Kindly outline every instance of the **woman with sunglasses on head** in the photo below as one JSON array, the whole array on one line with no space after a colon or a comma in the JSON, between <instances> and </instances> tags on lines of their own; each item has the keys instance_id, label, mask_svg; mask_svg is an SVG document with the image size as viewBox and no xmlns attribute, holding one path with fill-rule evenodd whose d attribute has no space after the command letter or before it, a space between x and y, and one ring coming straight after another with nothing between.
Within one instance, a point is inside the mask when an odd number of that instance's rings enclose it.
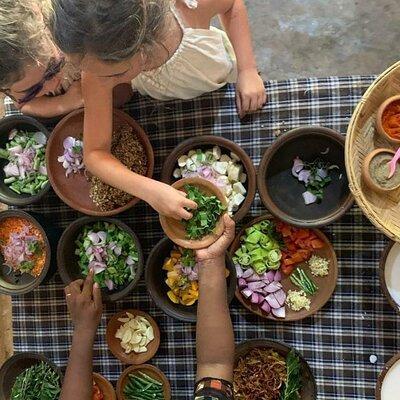
<instances>
[{"instance_id":1,"label":"woman with sunglasses on head","mask_svg":"<svg viewBox=\"0 0 400 400\"><path fill-rule=\"evenodd\" d=\"M0 0L0 91L12 99L15 106L25 114L40 117L51 117L65 114L83 106L80 81L80 70L68 62L53 42L47 26L47 22L51 11L51 0Z\"/></svg>"}]
</instances>

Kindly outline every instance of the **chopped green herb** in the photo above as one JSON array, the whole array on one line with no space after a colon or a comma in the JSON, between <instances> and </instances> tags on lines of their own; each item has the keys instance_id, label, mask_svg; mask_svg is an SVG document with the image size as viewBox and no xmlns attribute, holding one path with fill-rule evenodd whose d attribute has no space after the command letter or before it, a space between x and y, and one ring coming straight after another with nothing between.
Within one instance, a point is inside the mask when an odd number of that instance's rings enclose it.
<instances>
[{"instance_id":1,"label":"chopped green herb","mask_svg":"<svg viewBox=\"0 0 400 400\"><path fill-rule=\"evenodd\" d=\"M299 357L292 349L287 356L286 361L287 377L281 392L280 400L300 400L301 378L301 366Z\"/></svg>"}]
</instances>

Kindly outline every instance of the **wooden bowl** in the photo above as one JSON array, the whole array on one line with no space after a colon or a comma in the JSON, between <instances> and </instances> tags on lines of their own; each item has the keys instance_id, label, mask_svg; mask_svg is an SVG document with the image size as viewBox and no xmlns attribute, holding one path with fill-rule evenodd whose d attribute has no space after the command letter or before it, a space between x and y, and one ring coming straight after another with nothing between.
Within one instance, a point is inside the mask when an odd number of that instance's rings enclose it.
<instances>
[{"instance_id":1,"label":"wooden bowl","mask_svg":"<svg viewBox=\"0 0 400 400\"><path fill-rule=\"evenodd\" d=\"M215 231L199 240L195 240L187 239L185 228L181 221L161 215L160 216L160 223L165 233L173 242L182 247L190 249L199 249L208 247L218 239L222 234L224 230L224 224L221 216L214 230ZM187 179L182 179L176 182L172 185L175 189L184 191L184 185L192 185L198 187L201 191L207 195L215 195L226 208L227 205L226 198L218 188L210 182L204 179L198 178L185 178Z\"/></svg>"},{"instance_id":2,"label":"wooden bowl","mask_svg":"<svg viewBox=\"0 0 400 400\"><path fill-rule=\"evenodd\" d=\"M164 395L165 400L171 400L171 389L170 384L167 378L163 372L155 366L148 364L144 364L142 365L135 365L131 366L124 370L117 382L117 392L118 400L126 400L123 391L130 374L134 374L140 371L146 374L150 377L159 381L163 383Z\"/></svg>"},{"instance_id":3,"label":"wooden bowl","mask_svg":"<svg viewBox=\"0 0 400 400\"><path fill-rule=\"evenodd\" d=\"M177 165L178 158L186 154L191 150L200 149L205 150L218 145L224 153L229 155L231 151L238 156L243 166L243 170L247 175L247 180L244 185L247 191L245 199L237 211L233 214L233 219L237 222L243 219L247 214L251 206L255 196L256 190L256 171L253 163L247 153L237 144L223 137L211 135L204 135L190 138L180 143L168 156L165 160L162 169L161 180L167 184L171 184L176 180L173 176L173 172Z\"/></svg>"},{"instance_id":4,"label":"wooden bowl","mask_svg":"<svg viewBox=\"0 0 400 400\"><path fill-rule=\"evenodd\" d=\"M1 266L0 264L0 293L8 295L20 295L28 293L38 287L43 281L49 271L51 258L51 249L48 237L42 225L32 216L24 211L16 210L9 210L0 212L0 226L4 220L8 218L21 218L28 221L40 231L43 239L46 254L45 261L41 274L37 277L33 277L32 275L25 273L18 275L13 272L11 274L7 274L9 268L3 265L3 255L0 253Z\"/></svg>"},{"instance_id":5,"label":"wooden bowl","mask_svg":"<svg viewBox=\"0 0 400 400\"><path fill-rule=\"evenodd\" d=\"M377 109L387 98L400 93L400 62L397 62L380 75L377 79L364 94L360 102L354 112L347 131L345 155L347 172L349 180L349 185L357 203L365 215L377 228L394 241L400 241L400 205L398 192L391 192L383 195L372 190L365 184L361 174L363 161L368 153L379 147L385 148L389 147L396 151L398 147L387 140L376 134L375 124Z\"/></svg>"},{"instance_id":6,"label":"wooden bowl","mask_svg":"<svg viewBox=\"0 0 400 400\"><path fill-rule=\"evenodd\" d=\"M82 213L94 216L110 216L118 214L134 206L140 199L135 197L123 206L109 211L102 211L94 204L89 195L91 185L84 173L72 174L67 178L65 175L65 170L62 165L57 159L64 152L63 143L64 139L69 136L77 138L81 138L83 134L84 109L80 109L72 112L65 117L57 124L52 133L47 147L46 156L49 178L52 186L57 195L68 205L72 208ZM146 176L151 178L153 174L154 164L154 156L151 144L144 130L127 114L119 110L113 110L113 130L117 129L121 125L128 124L133 128L139 139L142 143L145 150L148 162Z\"/></svg>"},{"instance_id":7,"label":"wooden bowl","mask_svg":"<svg viewBox=\"0 0 400 400\"><path fill-rule=\"evenodd\" d=\"M10 399L11 391L17 377L24 371L32 366L41 362L45 362L57 373L60 378L60 386L61 386L63 377L60 368L51 361L46 357L44 355L31 352L25 352L16 354L11 357L1 366L0 371L0 399Z\"/></svg>"},{"instance_id":8,"label":"wooden bowl","mask_svg":"<svg viewBox=\"0 0 400 400\"><path fill-rule=\"evenodd\" d=\"M344 151L345 137L339 133L325 127L311 126L305 126L293 130L280 136L265 152L260 164L257 179L258 187L263 204L273 215L291 225L309 228L323 227L341 218L353 204L353 198L349 190L344 161ZM334 165L338 165L340 170L332 170L330 174L332 181L324 190L324 199L319 203L305 205L302 193L306 191L305 186L292 175L293 160L298 156L304 161L312 161L318 157ZM328 149L328 154L322 154Z\"/></svg>"},{"instance_id":9,"label":"wooden bowl","mask_svg":"<svg viewBox=\"0 0 400 400\"><path fill-rule=\"evenodd\" d=\"M386 298L389 303L398 314L400 314L400 305L394 299L392 295L394 289L388 286L386 282L389 274L394 278L395 275L400 277L400 264L397 273L386 268L387 264L398 265L397 259L400 258L398 255L400 254L400 244L396 242L391 241L382 253L379 265L379 273L380 283L381 289Z\"/></svg>"},{"instance_id":10,"label":"wooden bowl","mask_svg":"<svg viewBox=\"0 0 400 400\"><path fill-rule=\"evenodd\" d=\"M147 260L145 271L145 277L147 289L155 304L168 315L175 319L187 322L196 322L197 318L197 302L191 306L186 306L179 304L174 304L169 298L167 294L169 288L165 282L167 271L162 269L164 260L169 256L174 244L169 238L165 237L156 244L151 252ZM235 296L236 282L236 271L232 261L228 254L226 254L226 266L229 270L230 274L227 280L227 293L229 304Z\"/></svg>"},{"instance_id":11,"label":"wooden bowl","mask_svg":"<svg viewBox=\"0 0 400 400\"><path fill-rule=\"evenodd\" d=\"M362 167L362 176L366 185L371 189L379 193L387 193L399 189L400 184L393 188L386 188L382 187L375 183L375 182L371 176L370 171L370 166L371 162L377 155L382 154L390 154L392 158L395 154L394 150L389 149L385 149L379 148L374 150L365 157Z\"/></svg>"},{"instance_id":12,"label":"wooden bowl","mask_svg":"<svg viewBox=\"0 0 400 400\"><path fill-rule=\"evenodd\" d=\"M379 135L384 139L396 145L400 145L400 139L395 139L388 135L386 131L385 131L383 127L382 120L383 114L388 106L392 103L396 101L400 101L400 95L396 95L388 98L379 106L376 117L376 129Z\"/></svg>"},{"instance_id":13,"label":"wooden bowl","mask_svg":"<svg viewBox=\"0 0 400 400\"><path fill-rule=\"evenodd\" d=\"M0 148L4 148L8 141L8 134L13 128L29 131L40 131L45 134L48 139L51 133L39 122L35 119L31 117L20 115L13 115L1 119L0 124ZM4 159L0 159L0 202L10 205L22 207L40 201L45 194L50 190L50 183L48 183L40 192L35 195L23 194L18 194L11 190L4 182L4 166L9 162Z\"/></svg>"},{"instance_id":14,"label":"wooden bowl","mask_svg":"<svg viewBox=\"0 0 400 400\"><path fill-rule=\"evenodd\" d=\"M106 335L107 344L111 353L123 363L128 364L140 365L150 360L156 353L160 344L160 331L154 319L148 314L140 310L128 309L119 312L113 316L107 324ZM132 352L127 355L120 344L120 340L115 337L117 331L123 323L117 320L120 318L126 317L126 311L136 316L137 315L145 317L149 321L153 328L154 332L154 339L147 345L147 352L143 353L138 353Z\"/></svg>"},{"instance_id":15,"label":"wooden bowl","mask_svg":"<svg viewBox=\"0 0 400 400\"><path fill-rule=\"evenodd\" d=\"M299 311L294 311L286 306L286 318L277 318L272 315L264 313L258 306L254 305L240 293L238 286L235 293L236 297L243 306L251 312L263 318L275 321L285 322L298 321L313 315L319 311L330 299L336 287L338 275L338 264L336 254L332 245L324 234L319 230L314 229L313 232L325 243L325 247L321 249L315 250L313 254L329 260L329 275L322 277L316 276L312 276L312 280L315 282L319 289L316 294L312 296L310 310L303 309ZM270 215L265 215L256 218L246 225L237 235L230 248L229 252L232 258L235 252L240 246L240 237L244 234L246 229L261 221L273 219ZM301 290L291 282L289 277L285 277L281 282L286 293L289 290ZM303 263L299 265L303 267L307 264Z\"/></svg>"},{"instance_id":16,"label":"wooden bowl","mask_svg":"<svg viewBox=\"0 0 400 400\"><path fill-rule=\"evenodd\" d=\"M93 373L93 379L99 388L102 392L104 397L104 400L115 400L117 399L115 391L113 386L106 378L101 375L97 373Z\"/></svg>"},{"instance_id":17,"label":"wooden bowl","mask_svg":"<svg viewBox=\"0 0 400 400\"><path fill-rule=\"evenodd\" d=\"M400 363L400 352L399 352L388 361L385 365L378 378L376 386L375 391L376 400L384 400L381 395L384 382L385 378L388 374L389 370L396 364ZM397 375L395 379L400 379Z\"/></svg>"},{"instance_id":18,"label":"wooden bowl","mask_svg":"<svg viewBox=\"0 0 400 400\"><path fill-rule=\"evenodd\" d=\"M236 347L235 354L235 369L240 358L244 356L253 349L258 348L268 348L272 349L282 356L286 358L292 348L278 341L266 339L256 339L242 342ZM300 396L301 400L317 400L317 388L314 376L307 362L298 351L294 350L299 357L301 365L301 372L302 388L300 392Z\"/></svg>"},{"instance_id":19,"label":"wooden bowl","mask_svg":"<svg viewBox=\"0 0 400 400\"><path fill-rule=\"evenodd\" d=\"M136 275L134 279L124 286L112 291L106 289L102 289L103 300L113 302L121 299L129 294L135 287L140 279L143 269L144 260L143 255L143 251L137 236L129 226L118 220L111 218L81 217L70 224L63 233L59 241L57 249L57 261L59 273L64 284L67 285L75 280L84 278L78 263L78 257L75 253L76 247L75 241L82 230L83 226L100 221L108 222L114 224L132 236L136 245L138 253L138 262L136 268Z\"/></svg>"}]
</instances>

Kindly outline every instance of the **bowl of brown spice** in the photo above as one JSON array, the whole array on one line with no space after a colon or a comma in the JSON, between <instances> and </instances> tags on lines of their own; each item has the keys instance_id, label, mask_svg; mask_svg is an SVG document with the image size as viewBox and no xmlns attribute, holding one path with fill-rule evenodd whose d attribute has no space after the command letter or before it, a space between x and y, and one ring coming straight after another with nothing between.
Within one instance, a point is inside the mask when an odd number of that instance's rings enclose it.
<instances>
[{"instance_id":1,"label":"bowl of brown spice","mask_svg":"<svg viewBox=\"0 0 400 400\"><path fill-rule=\"evenodd\" d=\"M85 169L83 161L83 133L84 111L80 109L69 114L60 121L54 129L48 142L46 153L46 160L50 182L57 195L70 207L85 214L95 216L111 216L122 212L134 206L140 199L105 183ZM113 110L113 131L111 147L111 153L128 168L132 171L143 176L152 177L154 166L154 153L150 142L144 130L127 114L120 110Z\"/></svg>"}]
</instances>

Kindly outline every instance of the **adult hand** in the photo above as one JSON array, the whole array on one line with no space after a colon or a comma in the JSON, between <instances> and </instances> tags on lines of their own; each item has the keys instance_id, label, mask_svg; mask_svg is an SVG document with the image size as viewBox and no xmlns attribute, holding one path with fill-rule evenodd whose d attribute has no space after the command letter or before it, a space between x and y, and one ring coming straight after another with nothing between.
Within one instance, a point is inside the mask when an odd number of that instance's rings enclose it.
<instances>
[{"instance_id":1,"label":"adult hand","mask_svg":"<svg viewBox=\"0 0 400 400\"><path fill-rule=\"evenodd\" d=\"M100 322L102 311L102 301L101 290L98 284L93 282L94 272L91 270L85 280L80 279L73 282L66 287L65 290L67 305L76 331L77 330L94 335Z\"/></svg>"},{"instance_id":2,"label":"adult hand","mask_svg":"<svg viewBox=\"0 0 400 400\"><path fill-rule=\"evenodd\" d=\"M259 75L257 69L252 68L239 71L236 87L236 100L239 117L242 118L247 114L262 109L267 100L267 97L263 81Z\"/></svg>"},{"instance_id":3,"label":"adult hand","mask_svg":"<svg viewBox=\"0 0 400 400\"><path fill-rule=\"evenodd\" d=\"M186 193L181 191L161 182L153 181L151 184L151 194L145 199L159 214L179 220L183 219L188 221L193 215L186 209L195 210L197 207L197 203L186 198Z\"/></svg>"}]
</instances>

